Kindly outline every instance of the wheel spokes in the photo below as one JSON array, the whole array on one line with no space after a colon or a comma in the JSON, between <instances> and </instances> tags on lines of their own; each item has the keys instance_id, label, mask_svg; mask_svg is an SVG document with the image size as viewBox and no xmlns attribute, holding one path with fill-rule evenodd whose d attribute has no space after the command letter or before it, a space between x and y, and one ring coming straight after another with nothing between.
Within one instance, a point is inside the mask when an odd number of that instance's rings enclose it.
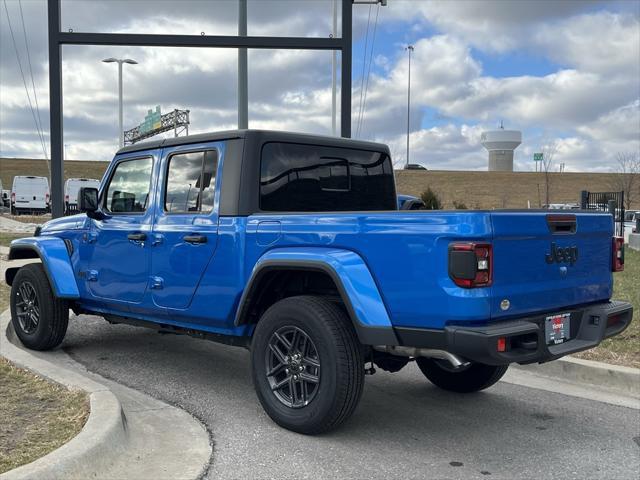
<instances>
[{"instance_id":1,"label":"wheel spokes","mask_svg":"<svg viewBox=\"0 0 640 480\"><path fill-rule=\"evenodd\" d=\"M278 341L286 347L288 353L290 353L292 348L292 343L288 341L285 337L277 332L274 334Z\"/></svg>"},{"instance_id":2,"label":"wheel spokes","mask_svg":"<svg viewBox=\"0 0 640 480\"><path fill-rule=\"evenodd\" d=\"M300 373L299 378L305 382L309 383L318 384L319 382L319 376L311 374L305 372L301 372L303 373Z\"/></svg>"},{"instance_id":3,"label":"wheel spokes","mask_svg":"<svg viewBox=\"0 0 640 480\"><path fill-rule=\"evenodd\" d=\"M17 320L22 331L27 334L31 334L37 327L39 323L40 311L36 290L31 283L25 281L19 285L16 293L15 304Z\"/></svg>"},{"instance_id":4,"label":"wheel spokes","mask_svg":"<svg viewBox=\"0 0 640 480\"><path fill-rule=\"evenodd\" d=\"M285 356L275 344L270 343L269 346L270 349L274 354L280 363L284 364L288 362L287 361Z\"/></svg>"},{"instance_id":5,"label":"wheel spokes","mask_svg":"<svg viewBox=\"0 0 640 480\"><path fill-rule=\"evenodd\" d=\"M280 402L291 408L300 408L309 404L318 392L320 381L320 362L317 350L311 339L304 330L298 327L288 326L281 328L274 332L269 340L266 355L266 368L265 373L270 387Z\"/></svg>"},{"instance_id":6,"label":"wheel spokes","mask_svg":"<svg viewBox=\"0 0 640 480\"><path fill-rule=\"evenodd\" d=\"M280 363L267 372L267 377L270 377L276 375L286 368L284 363Z\"/></svg>"},{"instance_id":7,"label":"wheel spokes","mask_svg":"<svg viewBox=\"0 0 640 480\"><path fill-rule=\"evenodd\" d=\"M285 386L290 383L291 376L288 376L287 377L271 386L271 389L274 391L282 389Z\"/></svg>"}]
</instances>

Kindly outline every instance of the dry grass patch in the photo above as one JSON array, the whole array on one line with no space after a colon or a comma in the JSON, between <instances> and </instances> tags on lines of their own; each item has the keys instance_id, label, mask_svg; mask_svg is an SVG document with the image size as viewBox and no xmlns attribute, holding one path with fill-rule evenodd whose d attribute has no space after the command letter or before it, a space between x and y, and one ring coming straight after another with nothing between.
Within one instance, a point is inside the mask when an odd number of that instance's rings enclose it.
<instances>
[{"instance_id":1,"label":"dry grass patch","mask_svg":"<svg viewBox=\"0 0 640 480\"><path fill-rule=\"evenodd\" d=\"M3 278L0 282L0 313L4 312L5 310L9 308L9 300L11 288L4 282Z\"/></svg>"},{"instance_id":2,"label":"dry grass patch","mask_svg":"<svg viewBox=\"0 0 640 480\"><path fill-rule=\"evenodd\" d=\"M5 215L5 217L18 222L25 223L42 224L48 221L52 218L50 214L42 214L40 215Z\"/></svg>"},{"instance_id":3,"label":"dry grass patch","mask_svg":"<svg viewBox=\"0 0 640 480\"><path fill-rule=\"evenodd\" d=\"M8 247L10 245L11 241L19 238L23 238L30 235L22 233L14 233L0 232L0 246L4 246Z\"/></svg>"},{"instance_id":4,"label":"dry grass patch","mask_svg":"<svg viewBox=\"0 0 640 480\"><path fill-rule=\"evenodd\" d=\"M66 443L79 433L87 420L89 412L88 396L83 391L71 391L60 385L51 383L25 370L16 367L4 359L0 357L0 390L2 397L0 404L0 473L34 461Z\"/></svg>"},{"instance_id":5,"label":"dry grass patch","mask_svg":"<svg viewBox=\"0 0 640 480\"><path fill-rule=\"evenodd\" d=\"M629 327L620 335L603 341L598 347L575 355L580 358L631 367L640 368L640 252L634 251L627 247L625 251L625 271L614 274L614 299L627 301L633 304L634 310L633 320Z\"/></svg>"}]
</instances>

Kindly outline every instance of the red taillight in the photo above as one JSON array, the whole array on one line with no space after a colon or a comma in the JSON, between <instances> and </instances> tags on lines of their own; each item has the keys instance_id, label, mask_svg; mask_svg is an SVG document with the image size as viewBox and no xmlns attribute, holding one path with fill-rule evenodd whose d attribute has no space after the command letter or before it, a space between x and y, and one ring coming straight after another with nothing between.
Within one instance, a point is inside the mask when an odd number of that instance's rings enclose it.
<instances>
[{"instance_id":1,"label":"red taillight","mask_svg":"<svg viewBox=\"0 0 640 480\"><path fill-rule=\"evenodd\" d=\"M500 352L505 352L506 350L506 337L499 337L497 341L497 351Z\"/></svg>"},{"instance_id":2,"label":"red taillight","mask_svg":"<svg viewBox=\"0 0 640 480\"><path fill-rule=\"evenodd\" d=\"M612 272L619 272L624 270L624 241L623 237L613 237L612 242Z\"/></svg>"},{"instance_id":3,"label":"red taillight","mask_svg":"<svg viewBox=\"0 0 640 480\"><path fill-rule=\"evenodd\" d=\"M68 201L69 199L69 195L65 195L65 201L69 202Z\"/></svg>"},{"instance_id":4,"label":"red taillight","mask_svg":"<svg viewBox=\"0 0 640 480\"><path fill-rule=\"evenodd\" d=\"M14 203L15 201L16 196L15 192L12 192L11 195L11 199Z\"/></svg>"},{"instance_id":5,"label":"red taillight","mask_svg":"<svg viewBox=\"0 0 640 480\"><path fill-rule=\"evenodd\" d=\"M484 243L452 243L449 248L449 273L451 278L456 285L465 288L473 288L490 286L492 281L492 245Z\"/></svg>"}]
</instances>

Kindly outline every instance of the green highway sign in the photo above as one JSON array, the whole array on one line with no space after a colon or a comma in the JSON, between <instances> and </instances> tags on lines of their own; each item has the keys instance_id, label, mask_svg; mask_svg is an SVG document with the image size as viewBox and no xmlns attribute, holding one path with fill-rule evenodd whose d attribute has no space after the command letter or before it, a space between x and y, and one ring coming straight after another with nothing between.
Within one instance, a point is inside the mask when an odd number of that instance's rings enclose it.
<instances>
[{"instance_id":1,"label":"green highway sign","mask_svg":"<svg viewBox=\"0 0 640 480\"><path fill-rule=\"evenodd\" d=\"M161 127L161 110L159 104L156 108L155 112L150 109L145 117L144 122L140 125L140 129L141 133L146 133Z\"/></svg>"},{"instance_id":2,"label":"green highway sign","mask_svg":"<svg viewBox=\"0 0 640 480\"><path fill-rule=\"evenodd\" d=\"M543 161L543 153L534 153L533 159L535 160L533 161L539 162Z\"/></svg>"}]
</instances>

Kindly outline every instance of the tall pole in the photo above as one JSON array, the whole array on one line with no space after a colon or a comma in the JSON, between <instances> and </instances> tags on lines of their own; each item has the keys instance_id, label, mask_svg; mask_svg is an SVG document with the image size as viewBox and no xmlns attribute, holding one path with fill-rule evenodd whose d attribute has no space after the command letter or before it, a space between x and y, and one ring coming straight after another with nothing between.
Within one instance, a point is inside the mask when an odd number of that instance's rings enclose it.
<instances>
[{"instance_id":1,"label":"tall pole","mask_svg":"<svg viewBox=\"0 0 640 480\"><path fill-rule=\"evenodd\" d=\"M247 48L238 48L238 129L248 129L248 75ZM238 36L247 36L247 0L239 0L238 31Z\"/></svg>"},{"instance_id":2,"label":"tall pole","mask_svg":"<svg viewBox=\"0 0 640 480\"><path fill-rule=\"evenodd\" d=\"M414 49L414 45L409 45L405 48L408 52L408 78L407 101L407 125L406 148L406 167L407 169L409 164L410 142L410 109L411 87L411 54Z\"/></svg>"},{"instance_id":3,"label":"tall pole","mask_svg":"<svg viewBox=\"0 0 640 480\"><path fill-rule=\"evenodd\" d=\"M351 121L352 81L352 0L342 0L342 29L341 38L342 42L341 61L341 136L345 138L351 138Z\"/></svg>"},{"instance_id":4,"label":"tall pole","mask_svg":"<svg viewBox=\"0 0 640 480\"><path fill-rule=\"evenodd\" d=\"M118 61L118 81L119 103L119 146L121 149L124 145L123 118L123 95L122 72L122 61Z\"/></svg>"},{"instance_id":5,"label":"tall pole","mask_svg":"<svg viewBox=\"0 0 640 480\"><path fill-rule=\"evenodd\" d=\"M123 64L125 63L134 65L138 63L134 60L126 58L124 59L118 59L112 57L102 60L103 63L118 63L118 107L119 105L118 113L119 145L121 149L124 145L123 114Z\"/></svg>"},{"instance_id":6,"label":"tall pole","mask_svg":"<svg viewBox=\"0 0 640 480\"><path fill-rule=\"evenodd\" d=\"M63 172L63 159L64 155L62 139L63 133L62 88L61 61L61 46L57 41L61 26L60 17L60 0L48 0L48 39L49 61L50 119L51 165L51 184L50 189L52 218L62 217L64 213Z\"/></svg>"},{"instance_id":7,"label":"tall pole","mask_svg":"<svg viewBox=\"0 0 640 480\"><path fill-rule=\"evenodd\" d=\"M337 107L336 99L337 93L337 50L333 50L332 53L332 135L336 137L337 129L337 121L336 123ZM333 11L332 38L337 38L337 18L338 0L333 0Z\"/></svg>"}]
</instances>

